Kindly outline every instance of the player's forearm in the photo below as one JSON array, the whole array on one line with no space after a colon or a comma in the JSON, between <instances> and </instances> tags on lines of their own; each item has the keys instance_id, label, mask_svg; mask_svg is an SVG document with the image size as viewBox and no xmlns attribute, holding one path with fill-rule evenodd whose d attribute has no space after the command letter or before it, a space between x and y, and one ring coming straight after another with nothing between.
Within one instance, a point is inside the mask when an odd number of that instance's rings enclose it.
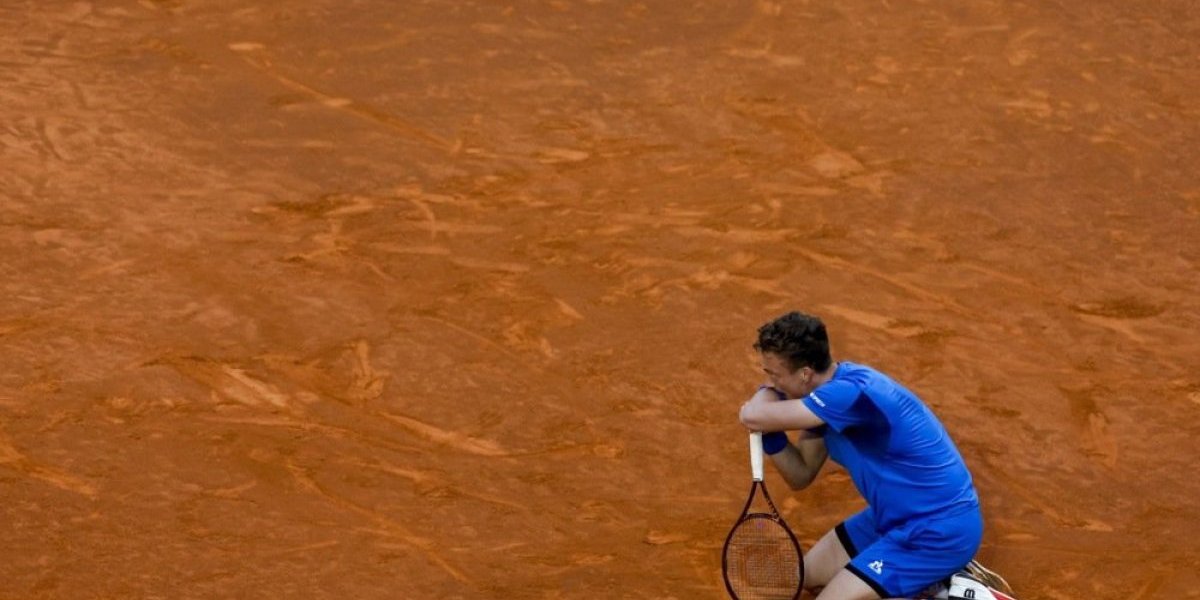
<instances>
[{"instance_id":1,"label":"player's forearm","mask_svg":"<svg viewBox=\"0 0 1200 600\"><path fill-rule=\"evenodd\" d=\"M758 401L753 400L743 405L739 417L742 423L751 430L764 431L778 431L808 429L819 426L823 423L810 411L804 405L802 400Z\"/></svg>"},{"instance_id":2,"label":"player's forearm","mask_svg":"<svg viewBox=\"0 0 1200 600\"><path fill-rule=\"evenodd\" d=\"M828 456L823 438L803 431L795 443L791 443L782 451L771 456L773 463L792 489L799 490L808 487L815 479Z\"/></svg>"},{"instance_id":3,"label":"player's forearm","mask_svg":"<svg viewBox=\"0 0 1200 600\"><path fill-rule=\"evenodd\" d=\"M800 447L790 444L787 448L771 456L771 460L783 478L792 490L800 490L809 486L814 481L821 465L809 457L805 457Z\"/></svg>"}]
</instances>

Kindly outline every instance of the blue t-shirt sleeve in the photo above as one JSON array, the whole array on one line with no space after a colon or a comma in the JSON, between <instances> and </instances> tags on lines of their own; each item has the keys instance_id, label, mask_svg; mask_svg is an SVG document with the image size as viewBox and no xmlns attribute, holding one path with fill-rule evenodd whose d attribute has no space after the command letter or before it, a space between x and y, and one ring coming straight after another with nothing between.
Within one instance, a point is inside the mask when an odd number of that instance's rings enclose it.
<instances>
[{"instance_id":1,"label":"blue t-shirt sleeve","mask_svg":"<svg viewBox=\"0 0 1200 600\"><path fill-rule=\"evenodd\" d=\"M804 404L815 414L830 427L839 433L848 427L866 422L868 417L860 399L862 395L860 389L854 384L848 381L835 381L825 383L803 398Z\"/></svg>"}]
</instances>

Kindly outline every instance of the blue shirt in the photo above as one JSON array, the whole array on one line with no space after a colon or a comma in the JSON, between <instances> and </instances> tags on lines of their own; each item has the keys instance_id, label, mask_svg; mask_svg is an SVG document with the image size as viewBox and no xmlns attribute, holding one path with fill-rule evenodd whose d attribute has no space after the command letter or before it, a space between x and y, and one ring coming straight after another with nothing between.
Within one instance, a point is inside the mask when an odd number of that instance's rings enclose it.
<instances>
[{"instance_id":1,"label":"blue shirt","mask_svg":"<svg viewBox=\"0 0 1200 600\"><path fill-rule=\"evenodd\" d=\"M959 452L941 423L917 396L887 376L869 367L841 361L830 379L803 399L804 404L827 424L822 429L829 457L846 468L859 492L873 510L878 531L884 532L915 519L937 514L948 516L969 509L978 509L979 503L972 478Z\"/></svg>"}]
</instances>

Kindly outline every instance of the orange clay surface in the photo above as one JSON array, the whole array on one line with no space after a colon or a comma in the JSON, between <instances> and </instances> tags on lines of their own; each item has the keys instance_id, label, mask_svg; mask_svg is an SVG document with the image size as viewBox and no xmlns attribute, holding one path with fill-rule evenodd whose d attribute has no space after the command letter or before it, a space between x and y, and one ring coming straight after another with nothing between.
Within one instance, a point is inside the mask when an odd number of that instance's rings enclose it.
<instances>
[{"instance_id":1,"label":"orange clay surface","mask_svg":"<svg viewBox=\"0 0 1200 600\"><path fill-rule=\"evenodd\" d=\"M751 345L757 325L791 308L826 317L838 357L876 365L921 394L946 423L975 474L989 524L980 558L1010 579L1022 600L1200 598L1200 477L1195 463L1200 445L1200 19L1193 1L654 1L120 0L93 2L8 0L0 12L0 598L176 598L721 599L720 546L749 489L746 437L735 412L761 379ZM774 472L766 481L806 547L861 504L842 469L828 464L814 488L791 495Z\"/></svg>"}]
</instances>

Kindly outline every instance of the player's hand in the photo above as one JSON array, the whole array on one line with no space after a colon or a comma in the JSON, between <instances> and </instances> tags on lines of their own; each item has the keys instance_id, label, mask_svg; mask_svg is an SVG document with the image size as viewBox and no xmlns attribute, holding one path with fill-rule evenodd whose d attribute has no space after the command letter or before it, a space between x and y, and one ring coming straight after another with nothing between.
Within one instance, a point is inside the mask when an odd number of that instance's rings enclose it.
<instances>
[{"instance_id":1,"label":"player's hand","mask_svg":"<svg viewBox=\"0 0 1200 600\"><path fill-rule=\"evenodd\" d=\"M750 399L743 404L739 412L739 419L745 424L745 416L747 409L760 404L779 401L787 398L784 393L767 385L762 385Z\"/></svg>"},{"instance_id":2,"label":"player's hand","mask_svg":"<svg viewBox=\"0 0 1200 600\"><path fill-rule=\"evenodd\" d=\"M741 414L743 423L745 423L744 415L747 408L760 403L776 402L787 399L784 392L765 384L759 388L751 399L743 405ZM785 449L789 444L787 433L780 431L764 432L762 438L764 452L769 455L773 455Z\"/></svg>"},{"instance_id":3,"label":"player's hand","mask_svg":"<svg viewBox=\"0 0 1200 600\"><path fill-rule=\"evenodd\" d=\"M787 396L784 392L767 384L762 384L756 392L755 397L763 394L765 401L773 401L786 400Z\"/></svg>"}]
</instances>

